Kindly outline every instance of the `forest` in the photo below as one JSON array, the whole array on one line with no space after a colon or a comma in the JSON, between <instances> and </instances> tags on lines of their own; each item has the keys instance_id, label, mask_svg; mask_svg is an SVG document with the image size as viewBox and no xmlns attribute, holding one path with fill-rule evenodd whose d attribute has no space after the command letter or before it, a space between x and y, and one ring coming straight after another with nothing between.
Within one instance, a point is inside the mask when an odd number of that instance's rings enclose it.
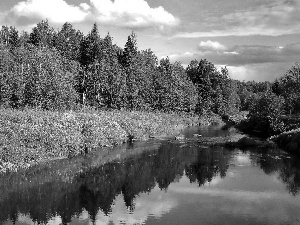
<instances>
[{"instance_id":1,"label":"forest","mask_svg":"<svg viewBox=\"0 0 300 225\"><path fill-rule=\"evenodd\" d=\"M113 44L113 38L109 33L104 37L100 37L97 24L93 25L89 33L85 35L80 31L73 28L72 24L66 22L58 31L50 26L46 19L37 24L30 33L24 31L20 32L14 27L2 26L0 33L0 107L17 109L32 108L57 111L91 107L97 109L119 109L142 111L185 112L202 115L212 113L224 116L232 115L242 110L249 111L249 120L246 126L250 129L275 134L289 129L282 118L284 114L293 114L298 112L300 108L299 76L300 72L300 67L297 63L278 79L273 82L244 82L231 79L226 67L219 69L211 62L205 59L195 59L185 68L178 62L171 63L168 57L158 60L157 56L149 49L139 51L137 37L134 31L130 34L124 47Z\"/></svg>"}]
</instances>

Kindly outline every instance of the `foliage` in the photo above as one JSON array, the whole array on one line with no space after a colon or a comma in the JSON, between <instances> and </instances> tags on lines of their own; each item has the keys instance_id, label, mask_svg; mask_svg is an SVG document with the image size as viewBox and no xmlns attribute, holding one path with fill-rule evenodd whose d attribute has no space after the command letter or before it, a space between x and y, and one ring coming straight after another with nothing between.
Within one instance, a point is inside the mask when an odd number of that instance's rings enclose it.
<instances>
[{"instance_id":1,"label":"foliage","mask_svg":"<svg viewBox=\"0 0 300 225\"><path fill-rule=\"evenodd\" d=\"M221 115L235 113L239 110L240 106L240 99L237 93L237 87L236 82L230 79L229 77L227 68L221 68L221 72L217 70L213 63L209 62L205 59L201 59L200 62L196 60L191 61L187 68L187 74L193 83L196 85L198 94L198 103L196 109L200 114L204 114L210 111L212 111Z\"/></svg>"},{"instance_id":2,"label":"foliage","mask_svg":"<svg viewBox=\"0 0 300 225\"><path fill-rule=\"evenodd\" d=\"M0 102L4 105L14 107L14 108L27 106L38 107L45 109L56 109L71 108L76 101L77 95L74 88L73 77L76 72L76 64L61 57L55 50L51 50L47 48L40 49L34 48L27 49L19 48L12 53L4 49L0 49L0 57L2 58L0 68Z\"/></svg>"},{"instance_id":3,"label":"foliage","mask_svg":"<svg viewBox=\"0 0 300 225\"><path fill-rule=\"evenodd\" d=\"M65 23L62 27L61 29L54 38L54 44L55 48L59 51L62 56L69 60L79 61L80 57L80 44L82 40L83 36L83 35L80 31L76 31L70 23Z\"/></svg>"},{"instance_id":4,"label":"foliage","mask_svg":"<svg viewBox=\"0 0 300 225\"><path fill-rule=\"evenodd\" d=\"M157 88L156 90L159 101L158 109L165 109L173 111L185 111L189 112L194 110L196 106L197 97L197 93L196 89L193 84L188 78L185 74L185 72L181 64L177 62L171 64L168 58L161 60L159 65L160 77L157 77L155 81Z\"/></svg>"},{"instance_id":5,"label":"foliage","mask_svg":"<svg viewBox=\"0 0 300 225\"><path fill-rule=\"evenodd\" d=\"M11 165L10 170L14 170L24 167L28 167L28 164L37 162L41 160L47 160L59 157L72 157L82 152L84 147L91 148L116 145L132 139L146 139L154 135L170 135L190 125L198 123L197 118L187 114L173 114L142 112L116 111L98 111L85 109L85 111L67 111L61 112L26 109L22 110L2 109L0 112L0 164L5 163Z\"/></svg>"},{"instance_id":6,"label":"foliage","mask_svg":"<svg viewBox=\"0 0 300 225\"><path fill-rule=\"evenodd\" d=\"M297 62L292 68L288 70L284 76L280 78L279 83L277 89L279 89L286 101L286 103L285 107L288 112L296 111L296 112L300 110L300 91L299 93L300 87L300 66Z\"/></svg>"},{"instance_id":7,"label":"foliage","mask_svg":"<svg viewBox=\"0 0 300 225\"><path fill-rule=\"evenodd\" d=\"M249 108L248 120L246 123L248 131L257 132L264 136L268 136L282 132L285 130L285 125L281 119L281 117L284 111L284 98L276 95L271 92L264 92L256 95Z\"/></svg>"},{"instance_id":8,"label":"foliage","mask_svg":"<svg viewBox=\"0 0 300 225\"><path fill-rule=\"evenodd\" d=\"M49 47L49 48L53 47L54 42L54 38L56 34L56 33L53 28L49 25L48 20L43 20L35 26L30 34L29 39L30 43L40 48Z\"/></svg>"},{"instance_id":9,"label":"foliage","mask_svg":"<svg viewBox=\"0 0 300 225\"><path fill-rule=\"evenodd\" d=\"M168 58L161 59L160 63L151 49L143 50L138 49L137 35L133 32L128 36L127 41L123 49L114 44L112 38L109 34L102 39L99 34L98 25L94 24L91 30L87 35L83 35L80 31L76 31L70 23L65 23L60 30L55 31L46 20L37 24L29 34L24 31L19 37L17 29L10 27L3 27L1 31L1 61L0 70L1 74L0 87L0 105L7 107L13 107L17 108L26 106L35 107L40 107L44 109L56 109L69 108L77 104L99 108L110 108L140 110L155 110L205 113L211 111L221 114L226 114L234 112L239 109L239 101L234 84L229 77L226 67L218 71L214 65L206 60L193 60L186 70L182 66L179 62L171 63Z\"/></svg>"}]
</instances>

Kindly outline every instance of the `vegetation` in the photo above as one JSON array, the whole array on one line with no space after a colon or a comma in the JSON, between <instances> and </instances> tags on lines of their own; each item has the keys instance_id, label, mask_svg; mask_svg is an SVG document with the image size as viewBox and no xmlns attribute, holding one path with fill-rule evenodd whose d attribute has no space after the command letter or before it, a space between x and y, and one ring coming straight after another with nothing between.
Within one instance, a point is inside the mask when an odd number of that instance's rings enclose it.
<instances>
[{"instance_id":1,"label":"vegetation","mask_svg":"<svg viewBox=\"0 0 300 225\"><path fill-rule=\"evenodd\" d=\"M250 104L249 109L248 119L243 121L239 126L242 130L250 131L253 133L260 134L258 135L268 137L271 135L280 133L285 130L285 126L283 120L280 118L284 111L284 97L278 96L271 92L263 92L254 96Z\"/></svg>"},{"instance_id":2,"label":"vegetation","mask_svg":"<svg viewBox=\"0 0 300 225\"><path fill-rule=\"evenodd\" d=\"M191 61L186 69L178 62L171 63L168 57L159 60L151 50L139 50L136 33L129 34L124 48L113 44L113 39L108 33L104 38L100 37L96 23L87 35L73 28L70 23L66 23L57 31L49 25L47 20L37 24L30 33L24 32L20 33L13 27L2 26L0 33L0 88L1 126L0 130L1 140L0 145L1 163L21 161L16 155L12 160L6 157L14 152L20 154L24 152L21 165L39 159L77 154L87 145L89 147L111 145L128 139L141 138L162 132L162 127L169 131L174 124L182 124L182 121L178 122L178 113L187 115L195 113L204 119L216 114L225 118L242 110L249 111L248 119L242 124L245 130L256 131L261 134L272 135L294 128L298 128L298 124L291 126L281 119L283 113L298 113L300 105L299 82L300 67L297 63L281 78L273 83L242 82L230 79L226 66L218 71L214 64L204 59ZM85 113L81 110L91 107L97 110ZM161 113L168 112L170 116ZM166 115L168 120L163 120Z\"/></svg>"},{"instance_id":3,"label":"vegetation","mask_svg":"<svg viewBox=\"0 0 300 225\"><path fill-rule=\"evenodd\" d=\"M111 111L97 111L93 110L60 112L35 110L0 110L0 146L1 150L0 167L0 171L10 170L13 171L22 168L26 168L33 164L44 160L65 157L72 157L78 154L84 154L93 148L116 145L134 139L145 139L155 135L170 135L190 125L198 123L198 118L188 115L143 112Z\"/></svg>"},{"instance_id":4,"label":"vegetation","mask_svg":"<svg viewBox=\"0 0 300 225\"><path fill-rule=\"evenodd\" d=\"M20 36L16 28L3 26L0 33L0 106L19 109L24 107L39 108L45 110L61 110L72 109L84 106L89 106L100 109L155 110L170 112L198 112L202 114L211 111L215 113L222 114L238 110L240 106L237 83L229 78L227 69L223 68L220 73L212 63L205 60L193 60L186 70L179 62L171 63L167 56L159 61L151 49L139 50L136 34L130 34L123 49L113 43L113 38L108 34L105 38L100 37L96 23L87 35L74 29L71 24L65 23L60 30L56 31L45 21L41 21L32 30L30 34L23 32Z\"/></svg>"}]
</instances>

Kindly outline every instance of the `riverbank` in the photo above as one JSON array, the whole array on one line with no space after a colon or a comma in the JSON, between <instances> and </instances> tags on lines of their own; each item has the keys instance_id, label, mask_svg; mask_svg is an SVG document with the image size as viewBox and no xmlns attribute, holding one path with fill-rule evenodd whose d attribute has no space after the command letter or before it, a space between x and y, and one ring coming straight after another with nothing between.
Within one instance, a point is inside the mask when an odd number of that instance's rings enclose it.
<instances>
[{"instance_id":1,"label":"riverbank","mask_svg":"<svg viewBox=\"0 0 300 225\"><path fill-rule=\"evenodd\" d=\"M256 138L244 138L237 143L237 146L249 145L258 146L275 146L274 143L278 147L287 151L294 154L300 154L300 118L298 114L290 116L279 116L286 131L276 135L272 136L265 135L259 130L253 130L247 119L247 112L240 112L238 116L225 118L227 119L226 125L229 127L235 126L246 134L250 135L259 136L263 136L264 140L260 140ZM256 143L253 141L255 139Z\"/></svg>"},{"instance_id":2,"label":"riverbank","mask_svg":"<svg viewBox=\"0 0 300 225\"><path fill-rule=\"evenodd\" d=\"M159 136L167 136L174 135L189 126L198 125L208 125L214 122L222 122L218 116L201 118L191 114L178 114L174 113L170 114L157 112L114 111L102 111L90 110L59 112L28 109L23 111L7 109L0 109L0 172L23 170L35 164L55 159L71 158L79 154L84 154L96 148L107 147L112 147L133 140L145 140L152 137Z\"/></svg>"},{"instance_id":3,"label":"riverbank","mask_svg":"<svg viewBox=\"0 0 300 225\"><path fill-rule=\"evenodd\" d=\"M270 137L270 140L274 141L280 147L284 149L289 152L300 155L300 128L292 130L285 132L284 132L276 136Z\"/></svg>"}]
</instances>

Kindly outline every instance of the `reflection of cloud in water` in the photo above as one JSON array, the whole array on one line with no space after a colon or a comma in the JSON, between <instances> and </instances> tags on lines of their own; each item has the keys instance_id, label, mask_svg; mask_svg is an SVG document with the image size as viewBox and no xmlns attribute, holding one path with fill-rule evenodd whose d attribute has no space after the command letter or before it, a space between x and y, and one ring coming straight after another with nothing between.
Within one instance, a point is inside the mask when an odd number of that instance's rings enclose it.
<instances>
[{"instance_id":1,"label":"reflection of cloud in water","mask_svg":"<svg viewBox=\"0 0 300 225\"><path fill-rule=\"evenodd\" d=\"M251 165L251 160L249 154L240 153L238 154L234 157L234 159L237 163L240 167L241 166Z\"/></svg>"},{"instance_id":2,"label":"reflection of cloud in water","mask_svg":"<svg viewBox=\"0 0 300 225\"><path fill-rule=\"evenodd\" d=\"M219 216L228 215L238 218L246 217L251 221L257 220L258 221L264 221L265 224L281 224L287 222L299 220L300 218L297 218L300 207L300 198L298 197L293 198L287 193L282 193L274 191L267 191L255 192L250 191L224 190L225 189L215 187L211 188L202 187L198 188L189 187L183 188L177 185L174 185L169 188L169 191L174 193L174 195L184 196L185 201L189 202L191 208L195 208L204 215L209 215L209 212L214 212L214 214ZM216 179L216 184L223 181ZM211 218L211 222L216 219L217 218ZM188 208L183 210L189 210ZM292 222L287 224L293 224ZM210 219L207 218L208 222Z\"/></svg>"},{"instance_id":3,"label":"reflection of cloud in water","mask_svg":"<svg viewBox=\"0 0 300 225\"><path fill-rule=\"evenodd\" d=\"M32 220L28 215L20 214L18 216L18 221L17 221L14 223L10 221L5 222L4 225L29 225L38 224ZM62 224L62 221L60 217L58 216L51 218L47 223L47 225L58 225Z\"/></svg>"},{"instance_id":4,"label":"reflection of cloud in water","mask_svg":"<svg viewBox=\"0 0 300 225\"><path fill-rule=\"evenodd\" d=\"M214 177L211 181L206 183L203 185L204 187L209 186L215 186L219 184L221 182L222 182L223 179L220 177Z\"/></svg>"},{"instance_id":5,"label":"reflection of cloud in water","mask_svg":"<svg viewBox=\"0 0 300 225\"><path fill-rule=\"evenodd\" d=\"M135 207L133 212L131 212L127 209L122 195L117 196L114 203L112 207L112 211L107 217L103 212L99 211L97 217L96 224L106 225L113 221L112 225L113 224L143 224L147 219L150 216L158 218L167 213L178 205L177 201L173 198L170 198L170 196L156 187L156 188L152 190L150 194L148 193L143 193L138 196L137 197L134 202ZM85 211L80 215L78 223L83 224L88 224L88 221L90 221L88 213Z\"/></svg>"},{"instance_id":6,"label":"reflection of cloud in water","mask_svg":"<svg viewBox=\"0 0 300 225\"><path fill-rule=\"evenodd\" d=\"M122 193L116 197L115 201L112 207L112 211L107 217L100 209L97 215L96 224L99 225L106 225L111 223L109 222L114 222L111 224L144 224L149 216L159 218L174 208L178 205L177 201L167 193L165 191L161 191L157 186L149 193L140 193L134 201L134 211L130 212L126 207ZM70 224L77 224L86 225L91 224L90 216L86 210L84 210L77 219L75 216ZM35 223L27 216L19 216L18 221L15 225L30 225ZM54 225L58 225L62 223L61 218L58 216L53 218L46 224ZM9 225L13 223L8 223L4 225Z\"/></svg>"},{"instance_id":7,"label":"reflection of cloud in water","mask_svg":"<svg viewBox=\"0 0 300 225\"><path fill-rule=\"evenodd\" d=\"M112 212L109 216L109 220L114 222L114 224L119 224L122 222L126 222L126 224L139 224L144 223L147 219L149 215L158 218L167 213L173 208L177 206L177 201L174 199L169 197L167 193L163 192L157 187L152 190L150 194L146 193L140 194L134 201L135 205L134 212L130 212L127 210L123 200L123 196L119 195L116 199Z\"/></svg>"},{"instance_id":8,"label":"reflection of cloud in water","mask_svg":"<svg viewBox=\"0 0 300 225\"><path fill-rule=\"evenodd\" d=\"M266 199L275 199L282 200L286 199L286 196L291 196L289 195L283 196L282 193L272 192L258 192L244 191L240 191L232 190L234 191L219 189L211 189L197 188L199 189L191 188L185 188L185 189L173 187L168 190L170 191L178 193L187 194L191 194L215 196L219 196L236 200L250 201L254 201ZM299 204L296 204L300 206L300 201Z\"/></svg>"},{"instance_id":9,"label":"reflection of cloud in water","mask_svg":"<svg viewBox=\"0 0 300 225\"><path fill-rule=\"evenodd\" d=\"M218 185L223 181L224 181L224 178L219 177L221 176L217 176L213 178L212 179L211 181L204 184L203 187L217 186ZM227 172L226 177L228 177L232 178L236 176L236 173L234 172Z\"/></svg>"}]
</instances>

